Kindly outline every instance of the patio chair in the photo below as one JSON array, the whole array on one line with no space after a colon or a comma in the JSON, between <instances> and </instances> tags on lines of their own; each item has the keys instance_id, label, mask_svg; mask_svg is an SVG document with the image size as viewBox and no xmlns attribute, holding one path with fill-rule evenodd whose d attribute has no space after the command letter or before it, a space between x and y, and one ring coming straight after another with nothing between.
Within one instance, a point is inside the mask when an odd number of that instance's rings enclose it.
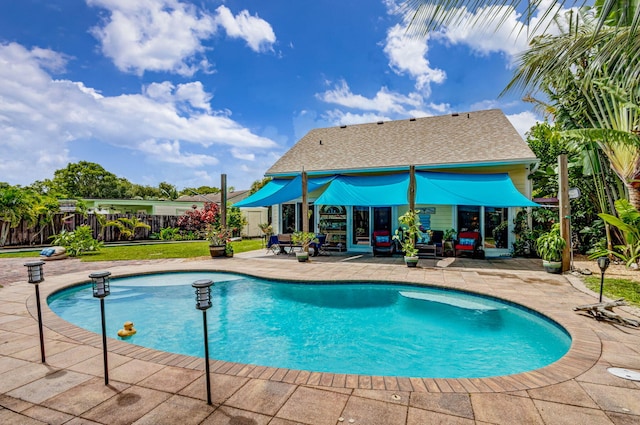
<instances>
[{"instance_id":1,"label":"patio chair","mask_svg":"<svg viewBox=\"0 0 640 425\"><path fill-rule=\"evenodd\" d=\"M455 255L458 256L462 254L470 254L474 258L478 258L481 246L481 238L479 232L460 232L458 236L459 238L455 245Z\"/></svg>"},{"instance_id":2,"label":"patio chair","mask_svg":"<svg viewBox=\"0 0 640 425\"><path fill-rule=\"evenodd\" d=\"M372 243L373 245L373 255L384 254L392 255L394 251L394 246L390 232L386 230L373 231Z\"/></svg>"}]
</instances>

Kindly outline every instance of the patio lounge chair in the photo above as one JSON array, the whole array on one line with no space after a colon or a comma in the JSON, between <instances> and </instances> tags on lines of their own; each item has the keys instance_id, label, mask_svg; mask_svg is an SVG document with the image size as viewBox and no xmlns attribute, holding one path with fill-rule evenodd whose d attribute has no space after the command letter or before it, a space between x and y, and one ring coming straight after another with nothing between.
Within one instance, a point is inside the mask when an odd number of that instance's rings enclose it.
<instances>
[{"instance_id":1,"label":"patio lounge chair","mask_svg":"<svg viewBox=\"0 0 640 425\"><path fill-rule=\"evenodd\" d=\"M472 258L477 258L479 256L481 245L481 238L479 232L459 232L459 238L455 245L455 255L458 256L462 254L471 254Z\"/></svg>"},{"instance_id":2,"label":"patio lounge chair","mask_svg":"<svg viewBox=\"0 0 640 425\"><path fill-rule=\"evenodd\" d=\"M394 251L394 246L392 238L390 232L386 230L373 231L372 243L373 245L373 255L384 254L392 255Z\"/></svg>"}]
</instances>

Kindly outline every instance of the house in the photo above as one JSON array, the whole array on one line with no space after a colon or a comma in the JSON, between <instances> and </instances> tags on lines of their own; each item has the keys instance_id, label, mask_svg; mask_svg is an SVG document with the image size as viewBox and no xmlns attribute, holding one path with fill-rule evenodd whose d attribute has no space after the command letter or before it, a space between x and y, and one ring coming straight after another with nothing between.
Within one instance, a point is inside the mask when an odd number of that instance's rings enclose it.
<instances>
[{"instance_id":1,"label":"house","mask_svg":"<svg viewBox=\"0 0 640 425\"><path fill-rule=\"evenodd\" d=\"M394 231L398 226L398 218L409 209L408 189L411 181L415 180L415 206L419 211L423 229L440 230L453 229L457 231L476 230L481 233L485 253L489 256L509 256L514 237L512 232L513 220L518 208L536 206L531 200L530 169L538 160L501 110L493 109L432 117L315 129L310 131L264 173L274 179L259 191L236 204L240 206L273 206L272 216L274 231L282 233L302 228L302 172L306 172L308 199L310 206L309 229L326 234L330 245L356 252L371 252L371 234L378 230Z\"/></svg>"},{"instance_id":2,"label":"house","mask_svg":"<svg viewBox=\"0 0 640 425\"><path fill-rule=\"evenodd\" d=\"M219 205L221 201L221 193L201 195L184 195L174 200L154 199L147 200L141 199L85 199L88 211L106 214L137 214L158 215L179 216L190 210L195 204L198 208L202 208L205 202L213 202ZM261 237L263 234L258 225L268 221L268 209L261 207L241 208L248 223L241 231L242 236L253 237ZM227 197L228 204L234 204L248 196L249 190L228 192Z\"/></svg>"}]
</instances>

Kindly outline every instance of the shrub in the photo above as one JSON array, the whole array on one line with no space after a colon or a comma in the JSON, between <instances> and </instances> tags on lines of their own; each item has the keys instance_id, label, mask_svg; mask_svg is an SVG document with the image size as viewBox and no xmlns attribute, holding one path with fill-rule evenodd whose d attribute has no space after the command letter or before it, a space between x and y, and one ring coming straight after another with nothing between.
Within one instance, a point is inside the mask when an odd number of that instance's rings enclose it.
<instances>
[{"instance_id":1,"label":"shrub","mask_svg":"<svg viewBox=\"0 0 640 425\"><path fill-rule=\"evenodd\" d=\"M103 243L93 239L91 227L83 225L70 232L63 229L59 234L52 236L52 245L61 246L65 248L68 255L72 257L79 256L86 252L98 251L103 247Z\"/></svg>"}]
</instances>

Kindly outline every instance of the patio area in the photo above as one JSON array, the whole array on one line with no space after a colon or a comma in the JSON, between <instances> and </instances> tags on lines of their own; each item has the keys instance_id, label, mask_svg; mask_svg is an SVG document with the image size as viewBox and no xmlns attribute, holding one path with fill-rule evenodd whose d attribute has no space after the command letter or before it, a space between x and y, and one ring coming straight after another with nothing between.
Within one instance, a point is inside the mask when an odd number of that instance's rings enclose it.
<instances>
[{"instance_id":1,"label":"patio area","mask_svg":"<svg viewBox=\"0 0 640 425\"><path fill-rule=\"evenodd\" d=\"M606 371L610 367L640 370L640 330L596 321L572 311L575 306L597 302L597 295L583 287L579 279L570 275L552 275L544 272L538 259L496 259L478 260L463 258L421 259L418 269L407 269L401 257L376 257L345 254L315 257L308 263L298 263L293 256L268 254L263 249L225 259L166 260L83 263L76 259L47 262L44 267L45 281L40 284L47 363L41 364L34 288L26 282L25 258L0 259L0 363L0 424L136 424L331 425L350 424L375 425L470 424L640 424L640 382L616 377ZM138 347L115 339L108 340L110 385L104 386L101 337L63 321L50 311L43 302L48 294L69 284L87 281L90 272L109 270L113 276L161 271L196 270L228 271L289 280L358 280L393 281L435 285L492 295L536 309L563 325L574 339L569 353L556 363L536 371L500 377L476 379L456 379L404 378L322 373L232 363L215 360L215 352L211 352L212 407L206 404L204 359ZM623 315L634 318L635 310L616 308Z\"/></svg>"}]
</instances>

